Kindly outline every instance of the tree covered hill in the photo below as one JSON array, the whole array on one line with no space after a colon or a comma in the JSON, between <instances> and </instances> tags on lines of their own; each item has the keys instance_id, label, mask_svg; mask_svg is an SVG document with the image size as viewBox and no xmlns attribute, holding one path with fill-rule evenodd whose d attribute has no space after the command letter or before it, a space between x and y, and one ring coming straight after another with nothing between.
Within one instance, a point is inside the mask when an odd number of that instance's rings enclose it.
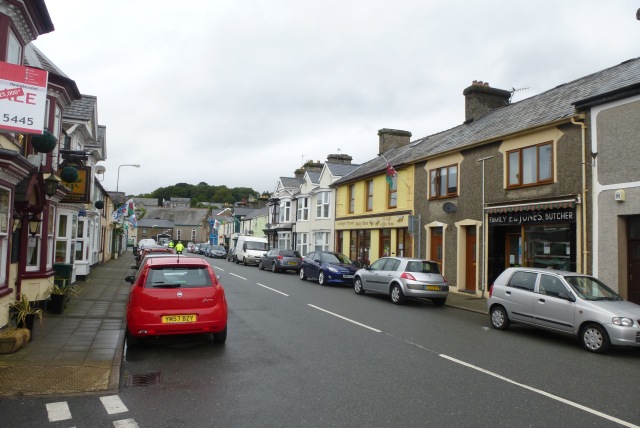
<instances>
[{"instance_id":1,"label":"tree covered hill","mask_svg":"<svg viewBox=\"0 0 640 428\"><path fill-rule=\"evenodd\" d=\"M204 182L201 182L195 185L184 183L180 183L170 186L158 188L150 193L137 195L137 197L148 198L157 198L161 200L172 198L191 198L191 205L194 207L203 202L221 202L227 204L233 204L244 200L248 201L251 197L257 199L261 194L250 188L239 187L231 189L224 185L218 186L211 186Z\"/></svg>"}]
</instances>

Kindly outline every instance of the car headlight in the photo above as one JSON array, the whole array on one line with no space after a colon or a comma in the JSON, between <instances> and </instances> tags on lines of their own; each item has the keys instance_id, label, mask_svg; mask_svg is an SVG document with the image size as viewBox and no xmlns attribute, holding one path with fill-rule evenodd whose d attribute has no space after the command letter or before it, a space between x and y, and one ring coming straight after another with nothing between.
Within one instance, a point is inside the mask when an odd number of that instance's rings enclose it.
<instances>
[{"instance_id":1,"label":"car headlight","mask_svg":"<svg viewBox=\"0 0 640 428\"><path fill-rule=\"evenodd\" d=\"M338 269L332 266L328 266L328 270L331 272L336 273L338 272Z\"/></svg>"},{"instance_id":2,"label":"car headlight","mask_svg":"<svg viewBox=\"0 0 640 428\"><path fill-rule=\"evenodd\" d=\"M613 324L619 326L625 326L630 327L634 325L634 321L632 319L624 317L614 317L612 320Z\"/></svg>"}]
</instances>

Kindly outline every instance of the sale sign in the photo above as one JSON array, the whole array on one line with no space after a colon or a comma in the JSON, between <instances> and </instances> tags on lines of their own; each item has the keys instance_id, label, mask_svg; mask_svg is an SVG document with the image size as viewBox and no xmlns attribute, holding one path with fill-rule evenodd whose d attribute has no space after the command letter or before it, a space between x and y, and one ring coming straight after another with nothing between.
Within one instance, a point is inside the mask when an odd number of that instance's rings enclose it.
<instances>
[{"instance_id":1,"label":"sale sign","mask_svg":"<svg viewBox=\"0 0 640 428\"><path fill-rule=\"evenodd\" d=\"M42 134L44 129L47 91L48 72L44 70L12 64L0 61L0 130L37 134Z\"/></svg>"}]
</instances>

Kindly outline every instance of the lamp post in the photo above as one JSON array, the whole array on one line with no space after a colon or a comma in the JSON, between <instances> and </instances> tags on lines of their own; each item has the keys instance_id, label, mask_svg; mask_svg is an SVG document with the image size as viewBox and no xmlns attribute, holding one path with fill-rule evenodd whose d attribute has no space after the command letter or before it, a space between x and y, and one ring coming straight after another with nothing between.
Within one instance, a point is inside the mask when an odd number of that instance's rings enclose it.
<instances>
[{"instance_id":1,"label":"lamp post","mask_svg":"<svg viewBox=\"0 0 640 428\"><path fill-rule=\"evenodd\" d=\"M118 200L115 205L120 205L123 201L119 201L120 196L119 195L119 180L120 168L124 166L128 166L138 168L141 166L138 164L121 164L123 165L119 165L118 170L117 177L116 194L116 198L118 198ZM115 239L117 236L114 232L114 253L118 252L116 248L115 247L116 239ZM124 229L124 217L123 215L122 224L122 229ZM128 236L124 238L126 243L128 240Z\"/></svg>"},{"instance_id":2,"label":"lamp post","mask_svg":"<svg viewBox=\"0 0 640 428\"><path fill-rule=\"evenodd\" d=\"M477 162L482 162L482 241L481 245L482 253L482 286L481 284L482 298L485 294L486 282L486 264L485 235L486 235L485 218L485 162L494 156L489 156L484 158L478 159Z\"/></svg>"}]
</instances>

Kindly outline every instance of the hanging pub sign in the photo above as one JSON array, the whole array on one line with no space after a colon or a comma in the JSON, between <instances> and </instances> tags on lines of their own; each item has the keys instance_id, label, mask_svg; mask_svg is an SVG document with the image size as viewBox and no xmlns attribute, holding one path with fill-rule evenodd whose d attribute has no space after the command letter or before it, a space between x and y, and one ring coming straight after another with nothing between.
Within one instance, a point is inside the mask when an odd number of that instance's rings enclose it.
<instances>
[{"instance_id":1,"label":"hanging pub sign","mask_svg":"<svg viewBox=\"0 0 640 428\"><path fill-rule=\"evenodd\" d=\"M558 208L554 209L530 210L524 211L504 212L488 213L488 222L490 226L504 226L509 225L532 224L559 223L572 223L576 222L576 215L575 208Z\"/></svg>"},{"instance_id":2,"label":"hanging pub sign","mask_svg":"<svg viewBox=\"0 0 640 428\"><path fill-rule=\"evenodd\" d=\"M0 130L36 134L42 134L44 129L47 90L48 72L44 70L12 64L0 61Z\"/></svg>"},{"instance_id":3,"label":"hanging pub sign","mask_svg":"<svg viewBox=\"0 0 640 428\"><path fill-rule=\"evenodd\" d=\"M77 178L71 182L66 182L65 177L61 173L62 185L70 189L70 191L61 202L68 203L89 203L91 168L87 166L82 166L82 164L71 164L67 163L64 167L73 166L77 171Z\"/></svg>"}]
</instances>

